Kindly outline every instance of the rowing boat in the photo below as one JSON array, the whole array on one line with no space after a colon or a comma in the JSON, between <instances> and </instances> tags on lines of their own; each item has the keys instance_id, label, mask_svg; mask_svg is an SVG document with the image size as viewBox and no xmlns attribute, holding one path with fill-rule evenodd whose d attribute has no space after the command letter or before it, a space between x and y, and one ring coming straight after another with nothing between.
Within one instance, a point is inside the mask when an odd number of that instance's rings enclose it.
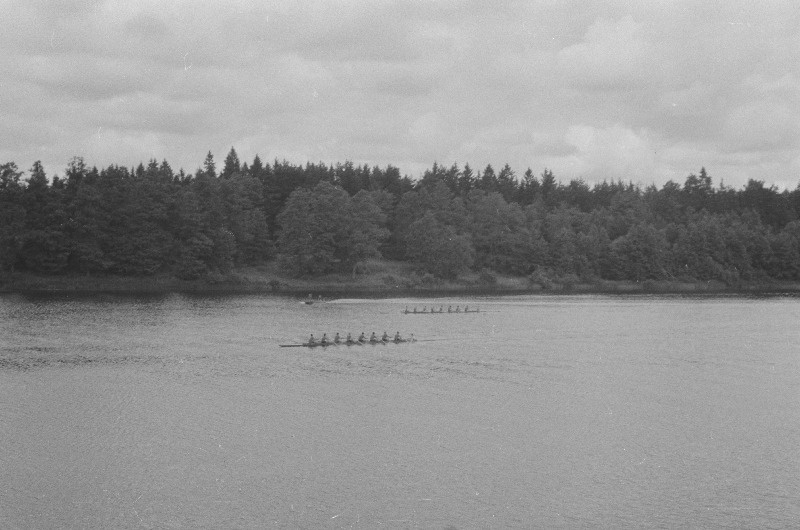
<instances>
[{"instance_id":1,"label":"rowing boat","mask_svg":"<svg viewBox=\"0 0 800 530\"><path fill-rule=\"evenodd\" d=\"M401 311L400 310L401 314L453 314L474 313L487 312L486 310L474 309L476 310L446 311L412 311L407 309Z\"/></svg>"},{"instance_id":2,"label":"rowing boat","mask_svg":"<svg viewBox=\"0 0 800 530\"><path fill-rule=\"evenodd\" d=\"M321 347L336 346L340 345L345 346L381 345L392 344L399 344L404 343L417 342L417 339L409 339L393 340L394 339L385 341L380 340L370 341L355 341L335 343L336 342L329 342L324 344L320 342L310 343L279 344L280 347L305 347L310 348Z\"/></svg>"}]
</instances>

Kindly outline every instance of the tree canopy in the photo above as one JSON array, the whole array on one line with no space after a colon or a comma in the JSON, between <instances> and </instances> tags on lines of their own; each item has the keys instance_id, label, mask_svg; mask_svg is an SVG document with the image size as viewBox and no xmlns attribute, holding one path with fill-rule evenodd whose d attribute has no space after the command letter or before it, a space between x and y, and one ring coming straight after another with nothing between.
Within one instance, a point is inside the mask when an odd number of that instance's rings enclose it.
<instances>
[{"instance_id":1,"label":"tree canopy","mask_svg":"<svg viewBox=\"0 0 800 530\"><path fill-rule=\"evenodd\" d=\"M752 179L741 189L715 185L705 168L687 176L683 184L671 181L659 188L612 181L591 184L578 179L562 184L547 168L537 177L529 167L520 177L508 164L476 171L469 166L435 164L416 182L391 165L383 168L351 163L295 165L285 161L263 162L257 155L248 166L231 147L220 172L210 151L194 174L173 170L166 161L151 160L134 168L111 165L105 168L88 167L80 156L69 161L62 175L49 178L38 160L25 172L12 161L0 165L0 272L148 275L163 273L186 278L201 278L225 273L235 267L262 264L276 259L285 269L301 276L356 269L364 260L380 256L412 262L422 271L448 278L470 269L518 275L564 275L587 279L720 281L731 285L743 281L800 280L800 188L784 191Z\"/></svg>"},{"instance_id":2,"label":"tree canopy","mask_svg":"<svg viewBox=\"0 0 800 530\"><path fill-rule=\"evenodd\" d=\"M386 219L378 205L369 194L362 194L352 197L342 188L326 182L321 182L311 189L298 189L291 193L277 221L280 230L277 242L281 264L286 271L300 275L307 274L316 274L351 268L365 259L380 256L379 247L389 234L382 225Z\"/></svg>"}]
</instances>

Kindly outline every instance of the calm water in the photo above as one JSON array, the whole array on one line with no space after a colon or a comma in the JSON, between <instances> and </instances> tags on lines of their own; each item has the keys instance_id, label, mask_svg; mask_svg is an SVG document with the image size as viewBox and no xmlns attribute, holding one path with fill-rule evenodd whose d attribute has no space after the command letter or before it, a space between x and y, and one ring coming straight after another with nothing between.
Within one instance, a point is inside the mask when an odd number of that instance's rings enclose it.
<instances>
[{"instance_id":1,"label":"calm water","mask_svg":"<svg viewBox=\"0 0 800 530\"><path fill-rule=\"evenodd\" d=\"M49 298L0 296L0 528L504 528L639 528L643 527L782 528L800 527L800 298L731 299L563 297L368 301L340 300L308 306L286 299L261 296L201 297L173 295L150 298ZM443 340L397 345L313 349L277 347L316 333L385 331ZM402 308L468 303L489 311L476 314L402 315Z\"/></svg>"}]
</instances>

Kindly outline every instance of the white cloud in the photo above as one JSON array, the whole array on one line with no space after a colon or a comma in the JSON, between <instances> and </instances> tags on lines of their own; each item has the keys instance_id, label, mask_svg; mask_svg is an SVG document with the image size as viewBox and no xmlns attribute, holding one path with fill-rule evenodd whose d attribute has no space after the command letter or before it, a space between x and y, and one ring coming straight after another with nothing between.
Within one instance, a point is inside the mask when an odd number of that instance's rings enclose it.
<instances>
[{"instance_id":1,"label":"white cloud","mask_svg":"<svg viewBox=\"0 0 800 530\"><path fill-rule=\"evenodd\" d=\"M616 21L600 18L589 27L582 42L562 49L558 54L558 65L568 78L579 85L585 85L601 87L612 87L629 86L651 81L650 77L642 75L649 70L647 63L651 60L650 45L647 41L641 27L629 14Z\"/></svg>"},{"instance_id":2,"label":"white cloud","mask_svg":"<svg viewBox=\"0 0 800 530\"><path fill-rule=\"evenodd\" d=\"M724 127L725 147L730 151L771 151L796 148L800 143L800 109L795 106L788 106L778 102L760 100L743 105L730 110Z\"/></svg>"},{"instance_id":3,"label":"white cloud","mask_svg":"<svg viewBox=\"0 0 800 530\"><path fill-rule=\"evenodd\" d=\"M230 2L87 0L76 2L6 0L2 5L6 23L0 37L0 157L25 167L42 158L49 172L60 171L72 156L85 155L88 163L134 165L153 156L189 170L198 167L209 148L221 159L233 144L243 158L276 156L300 163L319 160L398 165L413 176L433 163L469 162L474 168L509 163L519 173L529 166L538 173L546 164L559 177L621 178L647 182L682 178L703 166L725 183L741 185L751 176L769 181L796 179L799 148L800 11L790 2L663 3L609 2L577 4L560 2L415 2L399 0L329 2L235 1Z\"/></svg>"},{"instance_id":4,"label":"white cloud","mask_svg":"<svg viewBox=\"0 0 800 530\"><path fill-rule=\"evenodd\" d=\"M645 131L634 131L621 125L599 128L587 125L571 126L565 136L565 142L575 147L575 153L567 159L572 166L573 172L592 181L611 180L622 179L645 183L651 180L657 169L656 147Z\"/></svg>"}]
</instances>

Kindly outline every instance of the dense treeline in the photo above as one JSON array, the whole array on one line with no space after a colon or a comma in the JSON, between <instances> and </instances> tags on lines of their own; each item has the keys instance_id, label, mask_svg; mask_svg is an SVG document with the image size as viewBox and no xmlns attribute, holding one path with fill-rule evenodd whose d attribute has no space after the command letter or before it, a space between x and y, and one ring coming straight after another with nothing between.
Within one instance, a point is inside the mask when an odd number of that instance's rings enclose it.
<instances>
[{"instance_id":1,"label":"dense treeline","mask_svg":"<svg viewBox=\"0 0 800 530\"><path fill-rule=\"evenodd\" d=\"M265 165L257 155L249 166L231 149L220 172L210 152L196 173L174 172L166 161L130 169L113 165L100 170L87 167L81 158L73 158L62 177L48 179L39 161L26 174L12 162L0 165L0 271L13 272L143 275L167 273L188 279L212 277L238 267L276 260L285 271L302 276L340 270L357 272L367 259L381 256L411 262L434 277L449 278L469 270L530 276L536 282L571 279L721 281L732 286L743 281L800 280L800 188L785 192L751 179L743 189L714 185L704 169L681 184L670 181L660 189L610 181L590 186L580 179L561 184L548 169L537 178L529 168L520 178L507 164L501 169L434 165L416 183L394 167L312 164L301 166L279 161Z\"/></svg>"}]
</instances>

